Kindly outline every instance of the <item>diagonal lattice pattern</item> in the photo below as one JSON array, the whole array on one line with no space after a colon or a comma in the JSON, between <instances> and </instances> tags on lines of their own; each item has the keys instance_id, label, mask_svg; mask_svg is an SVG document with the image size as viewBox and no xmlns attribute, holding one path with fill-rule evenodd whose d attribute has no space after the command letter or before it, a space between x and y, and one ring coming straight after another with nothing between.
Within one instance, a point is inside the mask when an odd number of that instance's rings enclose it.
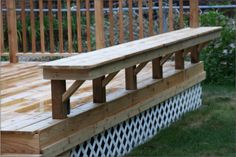
<instances>
[{"instance_id":1,"label":"diagonal lattice pattern","mask_svg":"<svg viewBox=\"0 0 236 157\"><path fill-rule=\"evenodd\" d=\"M172 123L180 118L184 113L197 109L201 104L201 99L202 89L200 83L192 87L165 101L119 124L95 136L81 144L76 146L71 152L70 157L110 157L123 156L129 152L135 147L145 142L151 138L155 135L162 129L169 126Z\"/></svg>"}]
</instances>

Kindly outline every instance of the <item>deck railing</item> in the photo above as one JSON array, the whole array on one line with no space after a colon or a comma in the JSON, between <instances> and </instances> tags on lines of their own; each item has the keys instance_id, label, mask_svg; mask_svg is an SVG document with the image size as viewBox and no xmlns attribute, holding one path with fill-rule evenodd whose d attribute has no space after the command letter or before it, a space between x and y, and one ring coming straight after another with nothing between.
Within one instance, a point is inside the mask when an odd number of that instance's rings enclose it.
<instances>
[{"instance_id":1,"label":"deck railing","mask_svg":"<svg viewBox=\"0 0 236 157\"><path fill-rule=\"evenodd\" d=\"M46 1L40 0L36 1L32 0L0 0L2 5L4 1L7 6L1 5L0 12L0 55L10 55L10 62L17 62L17 56L22 55L57 55L62 56L75 54L130 41L162 33L164 32L164 24L167 23L168 31L172 31L184 27L184 18L189 18L191 27L198 27L198 0L189 0L190 8L190 18L184 16L183 7L183 0L176 1L170 0L108 0L110 1L100 0L50 0ZM178 12L173 8L177 1L179 6ZM158 7L158 12L153 11L153 7ZM165 11L167 11L167 17L165 17Z\"/></svg>"}]
</instances>

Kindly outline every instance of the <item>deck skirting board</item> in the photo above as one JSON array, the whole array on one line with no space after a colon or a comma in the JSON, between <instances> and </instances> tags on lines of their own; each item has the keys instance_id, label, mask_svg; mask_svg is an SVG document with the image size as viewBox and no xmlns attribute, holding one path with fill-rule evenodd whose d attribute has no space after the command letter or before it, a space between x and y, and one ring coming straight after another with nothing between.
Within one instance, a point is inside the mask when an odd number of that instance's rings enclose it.
<instances>
[{"instance_id":1,"label":"deck skirting board","mask_svg":"<svg viewBox=\"0 0 236 157\"><path fill-rule=\"evenodd\" d=\"M103 156L109 157L123 156L128 153L134 148L150 139L158 133L162 129L167 127L174 122L179 119L180 119L182 115L188 112L195 110L201 106L202 102L201 96L202 94L202 89L200 83L198 83L176 95L148 109L125 121L118 124L111 128L104 131L84 142L78 145L71 150L70 157L77 157L84 156L82 157Z\"/></svg>"}]
</instances>

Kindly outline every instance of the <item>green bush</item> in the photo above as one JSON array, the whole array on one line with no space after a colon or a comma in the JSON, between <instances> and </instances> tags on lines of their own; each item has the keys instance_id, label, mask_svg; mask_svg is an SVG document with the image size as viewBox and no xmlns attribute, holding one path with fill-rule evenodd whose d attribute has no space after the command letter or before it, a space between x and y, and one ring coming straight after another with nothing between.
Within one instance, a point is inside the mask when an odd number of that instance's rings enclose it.
<instances>
[{"instance_id":1,"label":"green bush","mask_svg":"<svg viewBox=\"0 0 236 157\"><path fill-rule=\"evenodd\" d=\"M205 82L209 84L234 84L235 82L235 65L236 43L236 30L235 23L236 21L225 16L222 13L216 12L211 11L200 16L201 24L203 26L222 26L222 30L220 38L210 43L206 48L202 50L201 54L201 58L204 62L205 66L205 69L207 73L207 78Z\"/></svg>"}]
</instances>

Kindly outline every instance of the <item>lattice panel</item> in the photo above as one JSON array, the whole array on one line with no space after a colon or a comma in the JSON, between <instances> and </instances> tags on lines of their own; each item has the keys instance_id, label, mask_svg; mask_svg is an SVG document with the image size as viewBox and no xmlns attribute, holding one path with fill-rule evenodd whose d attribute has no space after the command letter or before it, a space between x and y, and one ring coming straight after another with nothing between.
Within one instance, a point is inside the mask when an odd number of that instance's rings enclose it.
<instances>
[{"instance_id":1,"label":"lattice panel","mask_svg":"<svg viewBox=\"0 0 236 157\"><path fill-rule=\"evenodd\" d=\"M181 93L141 113L131 118L126 121L122 122L115 126L95 136L81 144L72 149L71 153L71 157L110 157L123 156L131 151L135 147L145 142L151 138L155 135L162 129L169 126L172 123L181 117L185 113L197 109L201 104L201 99L202 89L200 84L197 84Z\"/></svg>"}]
</instances>

